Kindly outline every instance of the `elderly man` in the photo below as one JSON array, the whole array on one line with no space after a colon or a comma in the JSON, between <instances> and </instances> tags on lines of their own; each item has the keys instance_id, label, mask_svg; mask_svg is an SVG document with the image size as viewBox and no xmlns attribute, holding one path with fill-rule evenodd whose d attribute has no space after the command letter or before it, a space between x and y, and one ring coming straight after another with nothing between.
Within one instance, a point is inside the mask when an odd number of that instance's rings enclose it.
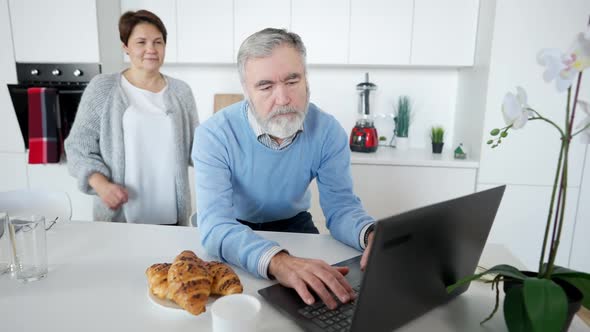
<instances>
[{"instance_id":1,"label":"elderly man","mask_svg":"<svg viewBox=\"0 0 590 332\"><path fill-rule=\"evenodd\" d=\"M308 233L319 233L308 211L310 204L309 184L315 177L319 187L321 207L327 220L325 224L336 239L352 247L365 251L361 263L362 269L366 263L373 237L372 228L375 220L365 212L358 197L353 193L350 171L350 152L346 133L334 118L309 102L310 93L306 75L305 47L297 34L277 29L268 28L251 35L242 44L238 53L238 69L246 100L223 109L197 128L192 155L194 161L198 218L202 244L208 252L263 278L276 278L281 284L295 289L307 305L314 302L309 286L330 309L338 305L330 293L334 293L341 302L347 302L355 298L354 292L344 276L349 270L345 267L333 267L322 261L292 256L278 243L267 240L252 230L260 230Z\"/></svg>"}]
</instances>

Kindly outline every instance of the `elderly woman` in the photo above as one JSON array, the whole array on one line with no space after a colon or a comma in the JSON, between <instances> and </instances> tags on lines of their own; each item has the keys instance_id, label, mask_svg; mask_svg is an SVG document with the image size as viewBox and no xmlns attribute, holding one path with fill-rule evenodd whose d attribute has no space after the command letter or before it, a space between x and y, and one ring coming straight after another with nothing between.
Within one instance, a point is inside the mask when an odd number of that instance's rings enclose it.
<instances>
[{"instance_id":1,"label":"elderly woman","mask_svg":"<svg viewBox=\"0 0 590 332\"><path fill-rule=\"evenodd\" d=\"M164 60L167 36L166 28L156 15L145 10L126 12L119 19L119 31L123 49L129 56L131 66L121 72L98 75L88 85L81 100L73 127L65 143L69 171L75 177L82 192L94 195L94 220L136 223L189 225L190 205L188 171L194 131L199 122L194 98L189 86L184 82L162 74L160 70Z\"/></svg>"}]
</instances>

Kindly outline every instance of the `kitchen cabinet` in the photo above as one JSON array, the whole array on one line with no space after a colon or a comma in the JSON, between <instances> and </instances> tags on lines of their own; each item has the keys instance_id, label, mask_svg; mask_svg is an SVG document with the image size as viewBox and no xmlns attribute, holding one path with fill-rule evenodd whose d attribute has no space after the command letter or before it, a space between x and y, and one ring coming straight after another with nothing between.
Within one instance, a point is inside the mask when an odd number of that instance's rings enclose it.
<instances>
[{"instance_id":1,"label":"kitchen cabinet","mask_svg":"<svg viewBox=\"0 0 590 332\"><path fill-rule=\"evenodd\" d=\"M93 220L93 195L88 195L81 192L77 186L77 179L69 174L66 163L50 164L43 165L39 164L31 165L27 165L23 168L28 172L29 189L34 190L40 190L59 191L66 192L70 197L72 208L72 220L87 221Z\"/></svg>"},{"instance_id":2,"label":"kitchen cabinet","mask_svg":"<svg viewBox=\"0 0 590 332\"><path fill-rule=\"evenodd\" d=\"M475 48L479 6L479 0L449 0L445 1L433 0L414 0L414 10L411 61L411 65L456 66L472 66L474 62Z\"/></svg>"},{"instance_id":3,"label":"kitchen cabinet","mask_svg":"<svg viewBox=\"0 0 590 332\"><path fill-rule=\"evenodd\" d=\"M17 62L88 62L95 63L99 62L99 52L96 0L59 0L51 1L29 0L9 0L9 7L12 26L15 57Z\"/></svg>"},{"instance_id":4,"label":"kitchen cabinet","mask_svg":"<svg viewBox=\"0 0 590 332\"><path fill-rule=\"evenodd\" d=\"M234 35L233 0L219 0L211 2L207 2L187 0L177 0L176 4L177 8L178 50L178 62L185 63L235 63L234 56Z\"/></svg>"},{"instance_id":5,"label":"kitchen cabinet","mask_svg":"<svg viewBox=\"0 0 590 332\"><path fill-rule=\"evenodd\" d=\"M384 0L351 0L350 23L350 64L393 65L406 65L410 63L410 56L412 37L412 25L414 0L400 0L396 1Z\"/></svg>"},{"instance_id":6,"label":"kitchen cabinet","mask_svg":"<svg viewBox=\"0 0 590 332\"><path fill-rule=\"evenodd\" d=\"M351 159L351 171L355 193L360 199L367 212L377 220L413 209L469 194L475 191L476 183L477 163L469 160L461 161L454 160L450 154L435 156L429 151L414 150L412 149L402 152L391 149L380 149L374 154L353 153ZM325 220L319 201L319 194L315 180L311 185L312 199L310 211L316 225L321 232L326 233Z\"/></svg>"},{"instance_id":7,"label":"kitchen cabinet","mask_svg":"<svg viewBox=\"0 0 590 332\"><path fill-rule=\"evenodd\" d=\"M26 153L0 153L0 191L4 191L26 189L28 184L27 181L27 173L26 169L27 155Z\"/></svg>"},{"instance_id":8,"label":"kitchen cabinet","mask_svg":"<svg viewBox=\"0 0 590 332\"><path fill-rule=\"evenodd\" d=\"M268 27L279 28L284 28L290 31L291 25L291 0L252 0L244 1L236 0L234 3L235 8L234 35L234 58L237 57L237 53L242 42L250 35L258 31Z\"/></svg>"},{"instance_id":9,"label":"kitchen cabinet","mask_svg":"<svg viewBox=\"0 0 590 332\"><path fill-rule=\"evenodd\" d=\"M167 37L165 63L173 63L177 62L177 36L176 1L146 0L121 0L121 14L129 10L136 11L142 9L149 10L158 16L162 21L166 28L168 36ZM128 62L128 58L125 54L125 61Z\"/></svg>"},{"instance_id":10,"label":"kitchen cabinet","mask_svg":"<svg viewBox=\"0 0 590 332\"><path fill-rule=\"evenodd\" d=\"M292 2L292 30L300 35L306 46L307 50L307 62L310 64L348 64L349 40L350 14L350 0L325 0L321 1L309 0L296 0Z\"/></svg>"}]
</instances>

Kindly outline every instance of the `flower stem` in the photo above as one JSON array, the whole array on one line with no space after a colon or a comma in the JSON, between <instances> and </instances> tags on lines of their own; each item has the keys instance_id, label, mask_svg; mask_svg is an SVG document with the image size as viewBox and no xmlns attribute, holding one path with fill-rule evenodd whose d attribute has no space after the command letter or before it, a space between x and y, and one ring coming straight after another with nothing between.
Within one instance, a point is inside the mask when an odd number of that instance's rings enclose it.
<instances>
[{"instance_id":1,"label":"flower stem","mask_svg":"<svg viewBox=\"0 0 590 332\"><path fill-rule=\"evenodd\" d=\"M562 138L566 137L562 129L552 121L540 115L536 112L534 112L538 114L538 116L529 118L530 121L535 120L542 120L549 123L550 124L556 128L559 132Z\"/></svg>"},{"instance_id":2,"label":"flower stem","mask_svg":"<svg viewBox=\"0 0 590 332\"><path fill-rule=\"evenodd\" d=\"M543 272L542 268L545 256L545 251L547 246L547 242L550 229L552 214L553 216L553 210L555 199L556 193L558 186L559 176L561 172L563 157L564 153L563 144L561 145L557 168L556 170L554 182L549 209L542 248L542 251L539 263L539 271L538 276L541 277Z\"/></svg>"},{"instance_id":3,"label":"flower stem","mask_svg":"<svg viewBox=\"0 0 590 332\"><path fill-rule=\"evenodd\" d=\"M575 137L575 136L589 128L590 128L590 124L588 124L585 126L584 127L573 134L572 133L572 138Z\"/></svg>"},{"instance_id":4,"label":"flower stem","mask_svg":"<svg viewBox=\"0 0 590 332\"><path fill-rule=\"evenodd\" d=\"M568 96L566 110L566 137L562 142L562 149L564 149L564 163L561 178L560 192L559 195L551 245L547 270L545 274L545 278L549 279L553 271L555 261L560 240L565 213L565 206L567 195L568 163L569 148L572 137L572 131L581 82L582 76L582 71L578 75L578 79L572 109L571 117L569 117L570 102L571 96L571 86L568 90ZM563 193L563 201L560 200ZM557 224L558 216L559 214L559 223Z\"/></svg>"}]
</instances>

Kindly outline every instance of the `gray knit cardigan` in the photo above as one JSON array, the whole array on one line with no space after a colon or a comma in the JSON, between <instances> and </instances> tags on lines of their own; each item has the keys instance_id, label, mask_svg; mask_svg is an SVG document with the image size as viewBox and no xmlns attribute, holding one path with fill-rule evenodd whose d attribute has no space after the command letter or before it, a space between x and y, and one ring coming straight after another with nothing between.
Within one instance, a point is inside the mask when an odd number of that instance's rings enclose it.
<instances>
[{"instance_id":1,"label":"gray knit cardigan","mask_svg":"<svg viewBox=\"0 0 590 332\"><path fill-rule=\"evenodd\" d=\"M94 220L105 221L126 222L122 208L114 211L107 207L88 183L89 176L95 172L102 173L114 183L125 185L125 157L123 127L123 115L129 104L121 85L121 73L99 75L93 78L85 90L80 102L73 126L65 143L65 148L68 168L71 175L77 178L79 188L82 192L95 195L93 209ZM178 223L182 225L190 225L191 196L188 175L188 167L192 162L190 156L195 128L199 123L195 100L189 86L185 82L166 76L168 84L164 97L167 114L171 117L177 160L177 169L169 170L175 173ZM158 158L158 151L153 151L152 158Z\"/></svg>"}]
</instances>

